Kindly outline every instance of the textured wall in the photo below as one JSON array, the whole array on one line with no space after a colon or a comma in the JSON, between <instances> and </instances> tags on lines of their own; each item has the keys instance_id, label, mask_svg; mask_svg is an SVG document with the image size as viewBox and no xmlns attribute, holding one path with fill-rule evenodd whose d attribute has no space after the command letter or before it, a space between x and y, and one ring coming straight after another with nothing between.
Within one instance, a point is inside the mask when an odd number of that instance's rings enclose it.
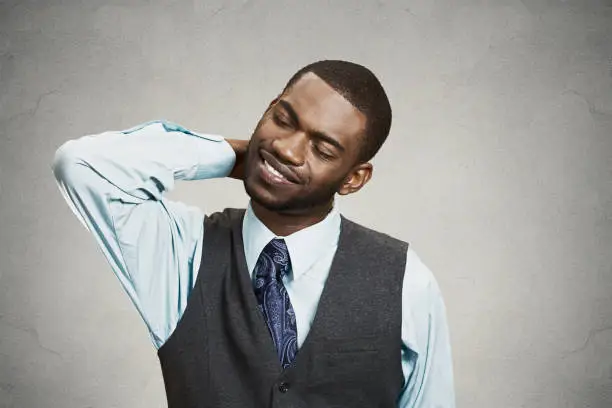
<instances>
[{"instance_id":1,"label":"textured wall","mask_svg":"<svg viewBox=\"0 0 612 408\"><path fill-rule=\"evenodd\" d=\"M274 6L264 1L48 1L0 1L0 407L164 407L165 397L156 355L143 325L89 235L68 209L54 183L50 165L55 149L66 140L88 133L126 128L149 119L166 118L201 131L246 139L266 106L298 67L324 57L351 59L373 68L389 91L395 115L391 137L375 161L375 177L362 193L341 201L343 212L363 223L410 241L438 278L448 305L459 407L612 407L612 2L588 0L436 0L359 2L295 1ZM211 211L247 202L240 183L230 179L179 184L171 196Z\"/></svg>"}]
</instances>

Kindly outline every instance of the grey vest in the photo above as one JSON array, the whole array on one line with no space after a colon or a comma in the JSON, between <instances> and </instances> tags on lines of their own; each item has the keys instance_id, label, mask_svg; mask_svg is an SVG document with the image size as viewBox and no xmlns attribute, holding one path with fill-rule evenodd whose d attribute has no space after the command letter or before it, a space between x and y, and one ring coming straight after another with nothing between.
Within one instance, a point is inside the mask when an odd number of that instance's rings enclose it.
<instances>
[{"instance_id":1,"label":"grey vest","mask_svg":"<svg viewBox=\"0 0 612 408\"><path fill-rule=\"evenodd\" d=\"M258 308L245 258L242 236L243 209L228 209L205 218L202 263L185 311L173 333L158 352L165 384L169 408L189 408L348 407L395 407L403 385L403 375L401 367L401 293L408 244L354 223L342 216L339 243L311 328L291 367L282 370L264 319Z\"/></svg>"}]
</instances>

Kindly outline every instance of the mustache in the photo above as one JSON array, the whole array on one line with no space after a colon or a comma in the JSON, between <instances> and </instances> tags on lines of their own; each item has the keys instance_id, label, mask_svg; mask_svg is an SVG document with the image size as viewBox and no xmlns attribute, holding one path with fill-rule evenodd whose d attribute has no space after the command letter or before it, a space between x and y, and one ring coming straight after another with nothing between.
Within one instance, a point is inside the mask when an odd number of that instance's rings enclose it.
<instances>
[{"instance_id":1,"label":"mustache","mask_svg":"<svg viewBox=\"0 0 612 408\"><path fill-rule=\"evenodd\" d=\"M276 153L275 150L251 139L247 145L246 160L246 167L247 175L251 172L256 162L265 160L265 161L282 174L289 180L297 184L304 184L307 179L307 175L304 168L289 164Z\"/></svg>"}]
</instances>

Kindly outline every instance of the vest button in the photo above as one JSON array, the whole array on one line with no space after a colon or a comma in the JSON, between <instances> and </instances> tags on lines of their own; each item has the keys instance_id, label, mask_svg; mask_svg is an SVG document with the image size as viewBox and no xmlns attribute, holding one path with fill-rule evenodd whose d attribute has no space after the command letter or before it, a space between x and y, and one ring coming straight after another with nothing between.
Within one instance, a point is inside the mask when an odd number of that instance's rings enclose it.
<instances>
[{"instance_id":1,"label":"vest button","mask_svg":"<svg viewBox=\"0 0 612 408\"><path fill-rule=\"evenodd\" d=\"M287 393L289 389L289 384L285 382L281 382L278 387L279 391L282 393Z\"/></svg>"}]
</instances>

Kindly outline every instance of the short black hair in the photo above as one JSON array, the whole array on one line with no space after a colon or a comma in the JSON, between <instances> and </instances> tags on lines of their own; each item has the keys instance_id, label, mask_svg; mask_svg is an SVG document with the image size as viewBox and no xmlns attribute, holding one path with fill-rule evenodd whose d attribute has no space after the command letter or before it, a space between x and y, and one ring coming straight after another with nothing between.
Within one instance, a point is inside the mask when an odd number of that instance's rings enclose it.
<instances>
[{"instance_id":1,"label":"short black hair","mask_svg":"<svg viewBox=\"0 0 612 408\"><path fill-rule=\"evenodd\" d=\"M379 80L368 68L352 62L340 60L322 60L310 64L302 68L291 77L284 89L283 93L288 89L306 73L311 72L323 80L366 116L366 128L359 158L359 162L366 162L373 158L385 141L389 133L392 119L392 112L389 100Z\"/></svg>"}]
</instances>

